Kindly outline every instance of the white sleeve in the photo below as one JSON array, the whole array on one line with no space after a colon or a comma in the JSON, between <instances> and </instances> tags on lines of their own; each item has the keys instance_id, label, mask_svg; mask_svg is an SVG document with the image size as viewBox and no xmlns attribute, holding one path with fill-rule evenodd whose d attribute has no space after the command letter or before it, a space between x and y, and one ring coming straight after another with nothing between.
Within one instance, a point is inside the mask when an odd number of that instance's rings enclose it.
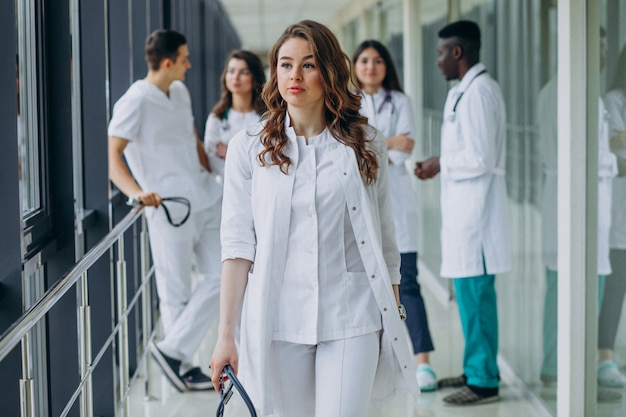
<instances>
[{"instance_id":1,"label":"white sleeve","mask_svg":"<svg viewBox=\"0 0 626 417\"><path fill-rule=\"evenodd\" d=\"M235 136L230 142L225 163L224 186L222 212L221 232L222 260L240 258L255 261L256 239L253 215L253 207L251 198L252 170L251 162L248 153L248 148L252 141L243 130Z\"/></svg>"},{"instance_id":2,"label":"white sleeve","mask_svg":"<svg viewBox=\"0 0 626 417\"><path fill-rule=\"evenodd\" d=\"M395 128L391 131L394 132L392 136L399 134L408 132L408 136L415 141L415 126L412 105L410 99L407 95L398 92L395 96L397 99L397 106L398 117ZM403 165L406 160L410 158L411 154L393 149L388 151L389 158L394 165Z\"/></svg>"},{"instance_id":3,"label":"white sleeve","mask_svg":"<svg viewBox=\"0 0 626 417\"><path fill-rule=\"evenodd\" d=\"M216 117L214 113L211 113L208 117L206 122L204 136L204 146L211 163L214 167L213 160L217 158L216 153L216 146L220 139L220 131L221 121Z\"/></svg>"},{"instance_id":4,"label":"white sleeve","mask_svg":"<svg viewBox=\"0 0 626 417\"><path fill-rule=\"evenodd\" d=\"M133 141L139 137L141 128L141 107L142 101L141 96L133 94L128 91L115 103L113 111L112 117L109 123L108 130L108 136L118 137L129 141Z\"/></svg>"},{"instance_id":5,"label":"white sleeve","mask_svg":"<svg viewBox=\"0 0 626 417\"><path fill-rule=\"evenodd\" d=\"M400 272L400 254L398 249L394 223L392 215L391 200L390 191L388 181L388 174L387 151L384 139L378 131L375 141L378 149L376 149L379 154L379 165L377 178L375 184L371 185L377 187L377 200L380 225L381 225L381 239L383 255L391 281L392 285L398 285L401 279Z\"/></svg>"},{"instance_id":6,"label":"white sleeve","mask_svg":"<svg viewBox=\"0 0 626 417\"><path fill-rule=\"evenodd\" d=\"M465 102L461 110L457 112L458 122L463 136L464 146L440 158L441 175L453 180L464 180L479 177L493 171L497 160L496 149L496 137L498 130L497 116L503 111L499 102L493 93L482 91L476 88L473 92L466 92L463 98Z\"/></svg>"}]
</instances>

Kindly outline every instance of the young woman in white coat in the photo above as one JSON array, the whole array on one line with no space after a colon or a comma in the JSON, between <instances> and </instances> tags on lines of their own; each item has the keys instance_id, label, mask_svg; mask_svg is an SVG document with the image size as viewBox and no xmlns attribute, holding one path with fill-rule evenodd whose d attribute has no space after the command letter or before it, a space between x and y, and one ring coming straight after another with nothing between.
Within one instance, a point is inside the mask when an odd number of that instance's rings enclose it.
<instances>
[{"instance_id":1,"label":"young woman in white coat","mask_svg":"<svg viewBox=\"0 0 626 417\"><path fill-rule=\"evenodd\" d=\"M254 128L239 133L231 140L226 160L222 228L222 253L223 263L218 338L211 361L212 377L216 390L223 367L230 362L262 415L310 417L361 417L367 415L369 404L388 398L400 388L419 394L411 364L412 360L404 335L398 291L400 258L395 239L388 186L387 152L383 140L359 113L360 99L350 91L350 62L331 31L319 23L305 20L287 28L270 51L270 78L262 93L268 107L267 119ZM235 330L241 314L240 344L235 344Z\"/></svg>"},{"instance_id":2,"label":"young woman in white coat","mask_svg":"<svg viewBox=\"0 0 626 417\"><path fill-rule=\"evenodd\" d=\"M434 391L437 387L436 375L429 363L429 354L434 348L428 325L427 315L417 278L418 272L417 266L418 230L417 196L413 188L410 176L405 163L409 158L414 144L415 126L412 107L409 97L403 93L398 75L390 54L386 47L376 40L366 40L357 47L352 58L361 98L361 113L368 118L369 124L376 128L386 138L389 160L389 179L393 216L401 259L400 299L407 311L406 323L418 364L416 375L421 391Z\"/></svg>"},{"instance_id":3,"label":"young woman in white coat","mask_svg":"<svg viewBox=\"0 0 626 417\"><path fill-rule=\"evenodd\" d=\"M265 82L265 75L262 63L258 56L250 51L242 50L234 50L228 55L221 79L221 97L219 102L215 105L207 119L205 129L204 144L212 170L216 173L218 183L223 183L224 163L229 141L239 131L259 122L266 108L261 96L262 88Z\"/></svg>"}]
</instances>

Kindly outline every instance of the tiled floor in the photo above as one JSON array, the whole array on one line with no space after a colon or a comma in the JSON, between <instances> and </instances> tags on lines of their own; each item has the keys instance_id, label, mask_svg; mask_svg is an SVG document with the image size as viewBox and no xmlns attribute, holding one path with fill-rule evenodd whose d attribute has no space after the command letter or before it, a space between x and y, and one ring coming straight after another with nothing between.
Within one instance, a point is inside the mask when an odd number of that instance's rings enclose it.
<instances>
[{"instance_id":1,"label":"tiled floor","mask_svg":"<svg viewBox=\"0 0 626 417\"><path fill-rule=\"evenodd\" d=\"M449 416L462 417L510 417L536 417L549 415L532 405L531 401L523 397L522 393L503 374L503 383L500 391L502 399L499 403L462 408L443 406L442 397L453 391L448 390L424 394L416 402L408 396L398 396L383 409L370 411L370 417L445 417ZM151 360L150 371L150 399L146 401L145 390L145 380L140 378L133 384L130 399L130 415L134 417L202 417L215 415L218 396L214 391L181 394L171 387L161 374L155 363ZM433 367L440 377L460 374L463 344L458 317L455 305L443 306L430 296L427 288L424 288L431 330L436 346L436 350L431 357ZM214 339L214 331L212 331L198 354L199 361L206 369ZM248 416L239 403L231 401L227 408L226 416Z\"/></svg>"}]
</instances>

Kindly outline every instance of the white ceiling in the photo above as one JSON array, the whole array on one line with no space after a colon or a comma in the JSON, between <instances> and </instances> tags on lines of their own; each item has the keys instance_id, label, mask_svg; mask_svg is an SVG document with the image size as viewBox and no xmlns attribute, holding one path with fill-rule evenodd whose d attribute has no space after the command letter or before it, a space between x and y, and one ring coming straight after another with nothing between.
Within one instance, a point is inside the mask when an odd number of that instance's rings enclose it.
<instances>
[{"instance_id":1,"label":"white ceiling","mask_svg":"<svg viewBox=\"0 0 626 417\"><path fill-rule=\"evenodd\" d=\"M315 20L330 26L332 20L351 0L221 0L239 34L243 48L260 53L265 53L274 43L287 26L304 19Z\"/></svg>"}]
</instances>

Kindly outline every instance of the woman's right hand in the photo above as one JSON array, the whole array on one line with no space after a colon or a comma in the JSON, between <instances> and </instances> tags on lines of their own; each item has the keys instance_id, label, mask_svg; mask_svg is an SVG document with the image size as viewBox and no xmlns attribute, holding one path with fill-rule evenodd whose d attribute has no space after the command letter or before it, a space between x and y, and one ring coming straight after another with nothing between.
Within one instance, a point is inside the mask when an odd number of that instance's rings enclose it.
<instances>
[{"instance_id":1,"label":"woman's right hand","mask_svg":"<svg viewBox=\"0 0 626 417\"><path fill-rule=\"evenodd\" d=\"M216 144L216 156L222 159L225 159L227 151L228 145L220 141Z\"/></svg>"},{"instance_id":2,"label":"woman's right hand","mask_svg":"<svg viewBox=\"0 0 626 417\"><path fill-rule=\"evenodd\" d=\"M215 390L219 393L220 385L220 377L224 367L229 363L236 375L238 372L238 354L236 345L233 337L227 336L218 336L217 342L210 360L211 375L210 376Z\"/></svg>"}]
</instances>

